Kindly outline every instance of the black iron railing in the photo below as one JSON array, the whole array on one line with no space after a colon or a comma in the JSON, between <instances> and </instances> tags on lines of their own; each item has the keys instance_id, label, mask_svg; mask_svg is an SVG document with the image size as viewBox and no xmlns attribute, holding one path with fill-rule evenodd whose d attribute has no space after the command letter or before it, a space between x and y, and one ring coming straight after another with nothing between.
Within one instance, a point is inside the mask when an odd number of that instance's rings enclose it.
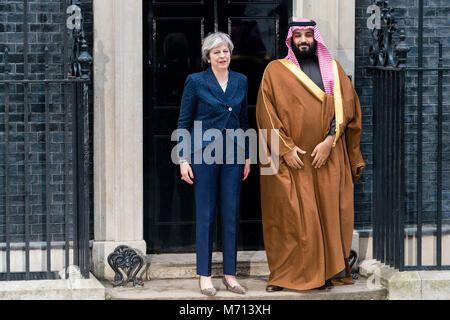
<instances>
[{"instance_id":1,"label":"black iron railing","mask_svg":"<svg viewBox=\"0 0 450 320\"><path fill-rule=\"evenodd\" d=\"M373 243L374 258L401 271L406 270L433 270L450 269L450 265L443 265L443 224L444 218L442 209L443 199L443 120L443 76L450 68L444 68L442 43L439 43L439 61L436 68L423 68L423 0L419 0L418 47L418 68L406 67L406 56L409 49L405 42L405 35L401 30L399 44L393 45L392 36L397 30L396 24L392 15L393 9L388 7L387 1L378 0L374 3L381 8L381 28L372 30L374 44L370 48L370 65L369 69L373 76L373 120L374 140L373 144L374 186ZM424 164L424 128L424 105L423 101L424 81L423 76L426 71L429 77L434 74L437 78L437 97L436 101L437 113L437 125L436 168L435 172L436 182L436 208L434 217L425 216L423 208L423 193L425 188L430 189L434 185L428 181L426 185L423 180ZM408 79L414 79L417 73L417 106L417 128L415 133L407 132L405 110L406 90L414 84L407 83ZM407 186L407 177L411 169L407 156L411 157L411 151L407 152L406 136L413 134L416 138L416 181L415 194L409 189L409 193L415 195L415 201L408 197ZM431 255L435 263L423 265L423 230L431 234L435 239L434 252L427 250L426 255ZM410 245L408 256L409 264L405 260L405 242L412 240L416 242L414 247ZM416 263L410 263L414 256Z\"/></svg>"},{"instance_id":2,"label":"black iron railing","mask_svg":"<svg viewBox=\"0 0 450 320\"><path fill-rule=\"evenodd\" d=\"M376 150L373 161L374 167L374 206L373 231L374 257L378 260L392 265L396 268L401 268L402 260L404 256L404 244L405 188L404 133L403 123L405 104L405 70L397 68L380 68L373 68L373 111L374 133L373 149Z\"/></svg>"},{"instance_id":3,"label":"black iron railing","mask_svg":"<svg viewBox=\"0 0 450 320\"><path fill-rule=\"evenodd\" d=\"M5 257L6 267L0 273L0 280L54 279L60 277L52 264L55 249L64 250L64 266L66 279L68 275L67 267L72 264L79 267L81 273L85 278L89 278L89 219L90 215L89 196L89 111L88 91L90 82L90 67L92 59L88 52L82 24L82 19L78 19L72 30L63 29L64 49L63 76L59 79L49 79L49 55L47 46L45 49L44 80L29 80L29 43L28 39L29 27L28 14L29 0L23 0L23 27L24 38L23 69L23 80L17 80L17 67L15 74L10 73L9 52L7 47L4 52L4 76L0 83L0 93L4 102L4 130L0 133L4 147L4 161L0 164L4 169L4 185L0 196L4 213L4 227L0 232L0 254ZM44 271L31 264L32 249L44 249L46 254ZM24 266L18 270L12 267L12 251L20 251L24 253ZM64 4L79 13L78 1L63 0ZM55 211L54 201L63 204L62 214ZM56 236L52 229L63 224L63 229ZM23 175L10 169L23 166ZM37 217L34 212L42 207L43 214ZM43 101L43 108L37 111L32 108L37 106ZM36 93L43 93L44 101L39 100ZM41 187L35 187L37 179ZM55 133L62 133L62 139ZM23 176L23 181L16 181ZM61 178L63 182L54 180ZM66 17L66 11L61 13ZM59 225L54 224L55 219Z\"/></svg>"}]
</instances>

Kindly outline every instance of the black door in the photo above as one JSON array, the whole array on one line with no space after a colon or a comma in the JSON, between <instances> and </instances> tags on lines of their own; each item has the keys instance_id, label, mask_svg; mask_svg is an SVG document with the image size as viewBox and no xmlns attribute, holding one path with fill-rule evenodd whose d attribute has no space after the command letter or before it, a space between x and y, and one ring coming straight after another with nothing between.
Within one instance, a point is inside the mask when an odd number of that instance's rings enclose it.
<instances>
[{"instance_id":1,"label":"black door","mask_svg":"<svg viewBox=\"0 0 450 320\"><path fill-rule=\"evenodd\" d=\"M286 37L288 21L292 14L292 0L271 1L239 0L194 0L190 1L172 0L146 0L143 5L144 15L144 150L144 235L147 242L148 253L177 252L195 252L195 213L193 188L186 183L180 180L179 168L171 162L171 151L175 144L171 140L171 134L176 128L184 82L188 74L200 71L206 67L201 60L201 41L209 32L222 31L231 34L235 47L232 58L231 69L246 75L249 80L249 119L251 128L256 128L255 107L257 92L264 68L272 60L285 56L286 52L284 41ZM263 248L259 189L259 170L257 165L252 165L252 171L249 178L244 182L242 194L238 247L239 250L258 250ZM215 238L213 250L221 249L220 219L217 215Z\"/></svg>"}]
</instances>

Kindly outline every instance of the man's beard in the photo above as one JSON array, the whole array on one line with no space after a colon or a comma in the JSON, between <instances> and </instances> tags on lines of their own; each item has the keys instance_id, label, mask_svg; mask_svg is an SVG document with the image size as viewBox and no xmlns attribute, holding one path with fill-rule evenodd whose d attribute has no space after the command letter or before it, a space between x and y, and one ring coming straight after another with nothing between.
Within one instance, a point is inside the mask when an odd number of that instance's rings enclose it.
<instances>
[{"instance_id":1,"label":"man's beard","mask_svg":"<svg viewBox=\"0 0 450 320\"><path fill-rule=\"evenodd\" d=\"M300 50L300 48L296 45L295 44L292 38L291 39L291 46L294 53L298 61L299 60L303 60L309 58L314 57L316 52L316 41L314 40L313 44L306 50Z\"/></svg>"}]
</instances>

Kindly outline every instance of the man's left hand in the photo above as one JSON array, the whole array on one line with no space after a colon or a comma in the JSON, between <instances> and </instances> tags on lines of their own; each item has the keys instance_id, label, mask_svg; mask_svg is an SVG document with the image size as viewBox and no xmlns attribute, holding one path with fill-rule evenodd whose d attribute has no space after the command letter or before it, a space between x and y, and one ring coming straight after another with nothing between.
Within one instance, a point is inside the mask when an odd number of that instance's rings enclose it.
<instances>
[{"instance_id":1,"label":"man's left hand","mask_svg":"<svg viewBox=\"0 0 450 320\"><path fill-rule=\"evenodd\" d=\"M311 155L314 159L312 163L313 167L317 169L318 169L326 163L329 156L331 152L334 139L335 135L329 135L325 140L317 145L313 151Z\"/></svg>"}]
</instances>

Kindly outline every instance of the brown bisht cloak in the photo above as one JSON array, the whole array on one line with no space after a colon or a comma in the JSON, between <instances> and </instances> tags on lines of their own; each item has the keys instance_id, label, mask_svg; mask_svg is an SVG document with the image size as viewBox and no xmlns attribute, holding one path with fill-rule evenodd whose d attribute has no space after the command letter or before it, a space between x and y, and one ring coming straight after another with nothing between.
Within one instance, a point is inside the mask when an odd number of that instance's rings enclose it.
<instances>
[{"instance_id":1,"label":"brown bisht cloak","mask_svg":"<svg viewBox=\"0 0 450 320\"><path fill-rule=\"evenodd\" d=\"M322 286L329 278L334 285L353 284L348 263L352 240L354 219L354 207L353 184L360 176L365 165L360 151L361 119L361 110L358 97L349 79L340 65L333 60L333 72L335 81L334 96L327 95L304 73L289 60L281 59L270 63L265 70L258 94L256 116L259 129L268 129L266 142L268 155L273 158L278 152L279 160L279 171L273 175L261 175L261 200L264 242L270 271L269 284L291 289L304 290ZM334 115L336 122L336 136L332 150L326 164L319 169L313 167L311 154L316 146L327 137ZM308 153L300 156L305 166L301 169L293 169L287 166L282 156L290 151L295 145ZM279 151L271 150L270 129L278 129ZM334 277L345 269L345 277Z\"/></svg>"}]
</instances>

